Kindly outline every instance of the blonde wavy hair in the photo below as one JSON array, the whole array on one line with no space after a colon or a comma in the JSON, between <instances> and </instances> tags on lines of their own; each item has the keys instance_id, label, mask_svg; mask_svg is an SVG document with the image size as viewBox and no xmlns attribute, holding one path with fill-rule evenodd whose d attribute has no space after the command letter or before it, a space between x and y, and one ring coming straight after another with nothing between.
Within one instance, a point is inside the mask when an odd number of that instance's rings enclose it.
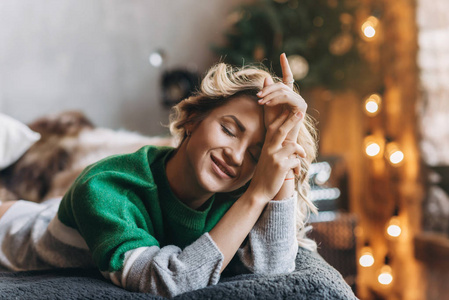
<instances>
[{"instance_id":1,"label":"blonde wavy hair","mask_svg":"<svg viewBox=\"0 0 449 300\"><path fill-rule=\"evenodd\" d=\"M212 110L223 105L236 96L246 95L257 100L256 94L262 89L265 78L269 76L272 77L274 82L279 82L283 80L271 74L262 66L253 66L249 65L241 68L237 68L223 63L218 63L209 70L202 81L200 89L192 96L185 99L172 108L169 127L172 135L176 138L178 146L182 143L187 136L186 129L186 125L193 124L197 124L203 120ZM301 170L296 182L296 188L298 195L296 214L297 234L298 245L312 251L316 251L316 243L305 236L309 228L305 226L311 212L316 213L316 208L308 196L310 190L309 177L309 169L311 162L315 160L317 151L317 136L313 120L307 113L301 125L301 127L297 142L303 147L307 155L306 158L301 158ZM296 86L294 91L298 92ZM247 185L244 188L246 191Z\"/></svg>"}]
</instances>

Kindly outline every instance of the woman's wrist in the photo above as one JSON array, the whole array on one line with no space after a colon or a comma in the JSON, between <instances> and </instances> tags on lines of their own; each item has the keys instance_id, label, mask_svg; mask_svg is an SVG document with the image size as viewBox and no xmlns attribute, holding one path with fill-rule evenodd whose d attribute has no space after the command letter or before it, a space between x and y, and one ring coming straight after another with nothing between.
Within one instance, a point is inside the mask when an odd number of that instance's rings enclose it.
<instances>
[{"instance_id":1,"label":"woman's wrist","mask_svg":"<svg viewBox=\"0 0 449 300\"><path fill-rule=\"evenodd\" d=\"M258 191L251 188L251 185L240 198L239 201L244 201L248 203L253 207L258 207L262 206L264 207L271 199L265 195L264 194L263 192L258 192Z\"/></svg>"},{"instance_id":2,"label":"woman's wrist","mask_svg":"<svg viewBox=\"0 0 449 300\"><path fill-rule=\"evenodd\" d=\"M277 195L275 196L273 200L282 200L288 198L290 198L294 193L296 184L295 177L293 170L290 170L287 174L286 176L283 184Z\"/></svg>"}]
</instances>

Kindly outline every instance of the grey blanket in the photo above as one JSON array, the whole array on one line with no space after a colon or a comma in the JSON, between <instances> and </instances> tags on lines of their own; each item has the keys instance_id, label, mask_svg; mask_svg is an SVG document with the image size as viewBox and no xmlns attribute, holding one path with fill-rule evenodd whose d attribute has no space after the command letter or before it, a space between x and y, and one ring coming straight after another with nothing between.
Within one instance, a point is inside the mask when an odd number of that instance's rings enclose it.
<instances>
[{"instance_id":1,"label":"grey blanket","mask_svg":"<svg viewBox=\"0 0 449 300\"><path fill-rule=\"evenodd\" d=\"M231 274L223 277L217 285L179 295L174 299L302 299L357 299L340 274L328 264L317 254L304 249L300 247L296 260L296 269L293 273L284 275L268 276L249 274L243 274L235 276ZM19 272L0 272L0 299L103 299L166 299L155 295L129 292L113 285L105 280L97 270L68 269L54 270Z\"/></svg>"}]
</instances>

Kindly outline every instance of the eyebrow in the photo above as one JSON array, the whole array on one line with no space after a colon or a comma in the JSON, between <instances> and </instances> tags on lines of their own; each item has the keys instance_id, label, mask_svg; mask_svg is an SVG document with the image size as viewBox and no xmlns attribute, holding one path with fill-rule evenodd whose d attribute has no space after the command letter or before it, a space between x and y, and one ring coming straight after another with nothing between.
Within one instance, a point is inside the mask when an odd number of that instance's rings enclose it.
<instances>
[{"instance_id":1,"label":"eyebrow","mask_svg":"<svg viewBox=\"0 0 449 300\"><path fill-rule=\"evenodd\" d=\"M232 118L235 122L239 128L241 132L245 132L246 130L246 128L241 122L238 118L233 115L224 115L226 116L222 116L225 117ZM261 148L263 147L263 143L257 143L257 146Z\"/></svg>"},{"instance_id":2,"label":"eyebrow","mask_svg":"<svg viewBox=\"0 0 449 300\"><path fill-rule=\"evenodd\" d=\"M239 128L241 132L245 132L246 131L246 127L242 124L238 118L233 115L226 115L223 117L228 117L233 119Z\"/></svg>"}]
</instances>

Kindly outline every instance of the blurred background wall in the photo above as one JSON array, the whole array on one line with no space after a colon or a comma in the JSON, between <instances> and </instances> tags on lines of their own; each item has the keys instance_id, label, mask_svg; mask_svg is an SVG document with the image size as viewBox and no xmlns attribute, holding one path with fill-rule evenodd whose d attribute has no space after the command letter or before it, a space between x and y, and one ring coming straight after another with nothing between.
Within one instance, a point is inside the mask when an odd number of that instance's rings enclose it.
<instances>
[{"instance_id":1,"label":"blurred background wall","mask_svg":"<svg viewBox=\"0 0 449 300\"><path fill-rule=\"evenodd\" d=\"M214 1L178 0L174 1L140 0L123 1L29 0L8 0L0 2L0 110L26 123L46 114L69 109L81 109L98 127L123 128L153 135L164 134L167 130L159 124L167 122L168 111L160 104L161 94L160 79L164 71L176 68L188 68L202 74L216 59L210 45L221 42L226 24L226 16L237 3L246 2L240 0ZM150 53L161 50L166 54L161 67L154 67L149 62Z\"/></svg>"}]
</instances>

